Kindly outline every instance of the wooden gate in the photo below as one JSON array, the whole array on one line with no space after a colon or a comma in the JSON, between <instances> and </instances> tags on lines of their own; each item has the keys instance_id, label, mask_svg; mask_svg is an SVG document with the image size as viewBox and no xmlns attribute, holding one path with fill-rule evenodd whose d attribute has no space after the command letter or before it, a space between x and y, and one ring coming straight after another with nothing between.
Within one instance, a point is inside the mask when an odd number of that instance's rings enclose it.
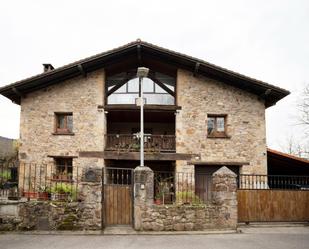
<instances>
[{"instance_id":1,"label":"wooden gate","mask_svg":"<svg viewBox=\"0 0 309 249\"><path fill-rule=\"evenodd\" d=\"M293 221L296 222L309 221L309 191L293 190L237 190L238 202L238 222L275 222L279 221L284 222L289 222Z\"/></svg>"},{"instance_id":2,"label":"wooden gate","mask_svg":"<svg viewBox=\"0 0 309 249\"><path fill-rule=\"evenodd\" d=\"M133 220L132 218L133 214L133 169L119 168L105 168L103 174L104 174L103 181L103 199L102 197L103 204L103 208L104 214L102 215L103 219L103 226L120 225L131 225Z\"/></svg>"}]
</instances>

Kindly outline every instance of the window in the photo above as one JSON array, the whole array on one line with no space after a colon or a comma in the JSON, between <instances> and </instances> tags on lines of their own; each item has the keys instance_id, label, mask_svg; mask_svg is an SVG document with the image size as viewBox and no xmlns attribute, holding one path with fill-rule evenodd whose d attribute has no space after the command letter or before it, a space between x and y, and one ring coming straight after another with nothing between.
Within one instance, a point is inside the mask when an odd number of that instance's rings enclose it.
<instances>
[{"instance_id":1,"label":"window","mask_svg":"<svg viewBox=\"0 0 309 249\"><path fill-rule=\"evenodd\" d=\"M226 130L226 115L208 115L207 120L207 133L208 137L227 137Z\"/></svg>"},{"instance_id":2,"label":"window","mask_svg":"<svg viewBox=\"0 0 309 249\"><path fill-rule=\"evenodd\" d=\"M130 72L123 72L118 74L107 76L106 80L107 86L107 104L135 104L135 100L139 97L140 90L139 80L136 76L135 70L134 73ZM164 105L175 105L175 99L174 95L176 82L176 76L170 76L156 72L151 72L148 79L147 77L143 79L143 90L144 96L147 104Z\"/></svg>"},{"instance_id":3,"label":"window","mask_svg":"<svg viewBox=\"0 0 309 249\"><path fill-rule=\"evenodd\" d=\"M66 181L71 181L72 179L72 172L73 174L72 165L72 158L55 158L56 171L53 175L53 179L55 180Z\"/></svg>"},{"instance_id":4,"label":"window","mask_svg":"<svg viewBox=\"0 0 309 249\"><path fill-rule=\"evenodd\" d=\"M55 134L73 134L73 117L72 113L55 113Z\"/></svg>"}]
</instances>

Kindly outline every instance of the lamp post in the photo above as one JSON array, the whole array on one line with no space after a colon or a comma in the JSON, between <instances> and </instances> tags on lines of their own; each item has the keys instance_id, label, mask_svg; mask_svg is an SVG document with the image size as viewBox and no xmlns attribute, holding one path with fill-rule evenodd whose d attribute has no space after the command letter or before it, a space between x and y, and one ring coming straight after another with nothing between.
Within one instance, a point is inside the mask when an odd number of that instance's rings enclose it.
<instances>
[{"instance_id":1,"label":"lamp post","mask_svg":"<svg viewBox=\"0 0 309 249\"><path fill-rule=\"evenodd\" d=\"M144 108L143 89L143 78L148 76L149 69L144 67L139 67L137 70L137 76L139 79L139 84L140 94L138 104L139 102L140 108L140 166L144 166Z\"/></svg>"}]
</instances>

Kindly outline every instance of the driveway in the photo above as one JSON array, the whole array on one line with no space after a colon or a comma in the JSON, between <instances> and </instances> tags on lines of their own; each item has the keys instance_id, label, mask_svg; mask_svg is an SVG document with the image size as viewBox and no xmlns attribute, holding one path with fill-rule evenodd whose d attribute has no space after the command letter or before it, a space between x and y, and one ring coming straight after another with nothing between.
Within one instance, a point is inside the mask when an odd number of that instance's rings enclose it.
<instances>
[{"instance_id":1,"label":"driveway","mask_svg":"<svg viewBox=\"0 0 309 249\"><path fill-rule=\"evenodd\" d=\"M244 233L236 234L225 234L217 235L213 234L205 235L126 235L122 236L84 235L32 235L10 234L4 234L0 235L0 249L67 249L71 248L78 249L98 249L96 248L113 249L175 249L185 248L194 249L226 249L278 249L282 249L286 248L291 249L309 249L309 227L292 227L290 228L260 228L244 229Z\"/></svg>"}]
</instances>

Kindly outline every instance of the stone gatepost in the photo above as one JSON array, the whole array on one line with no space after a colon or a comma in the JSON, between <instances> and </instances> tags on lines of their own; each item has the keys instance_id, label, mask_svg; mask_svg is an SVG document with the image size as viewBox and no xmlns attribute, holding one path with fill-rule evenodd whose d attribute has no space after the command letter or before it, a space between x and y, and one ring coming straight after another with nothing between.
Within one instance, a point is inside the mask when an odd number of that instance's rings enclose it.
<instances>
[{"instance_id":1,"label":"stone gatepost","mask_svg":"<svg viewBox=\"0 0 309 249\"><path fill-rule=\"evenodd\" d=\"M152 170L148 167L144 166L139 166L134 169L134 229L137 230L142 230L142 214L145 209L153 204L154 188L154 174Z\"/></svg>"},{"instance_id":2,"label":"stone gatepost","mask_svg":"<svg viewBox=\"0 0 309 249\"><path fill-rule=\"evenodd\" d=\"M237 175L229 169L227 167L223 166L213 174L212 183L212 199L214 203L217 207L216 213L216 217L214 220L214 224L216 227L225 228L236 229L238 216L237 218Z\"/></svg>"},{"instance_id":3,"label":"stone gatepost","mask_svg":"<svg viewBox=\"0 0 309 249\"><path fill-rule=\"evenodd\" d=\"M102 169L98 168L94 168L88 167L90 168L85 168L81 178L81 182L79 182L79 193L78 191L80 201L79 205L80 211L80 218L79 222L84 229L91 230L101 230L102 220L102 198L101 200L102 194Z\"/></svg>"}]
</instances>

